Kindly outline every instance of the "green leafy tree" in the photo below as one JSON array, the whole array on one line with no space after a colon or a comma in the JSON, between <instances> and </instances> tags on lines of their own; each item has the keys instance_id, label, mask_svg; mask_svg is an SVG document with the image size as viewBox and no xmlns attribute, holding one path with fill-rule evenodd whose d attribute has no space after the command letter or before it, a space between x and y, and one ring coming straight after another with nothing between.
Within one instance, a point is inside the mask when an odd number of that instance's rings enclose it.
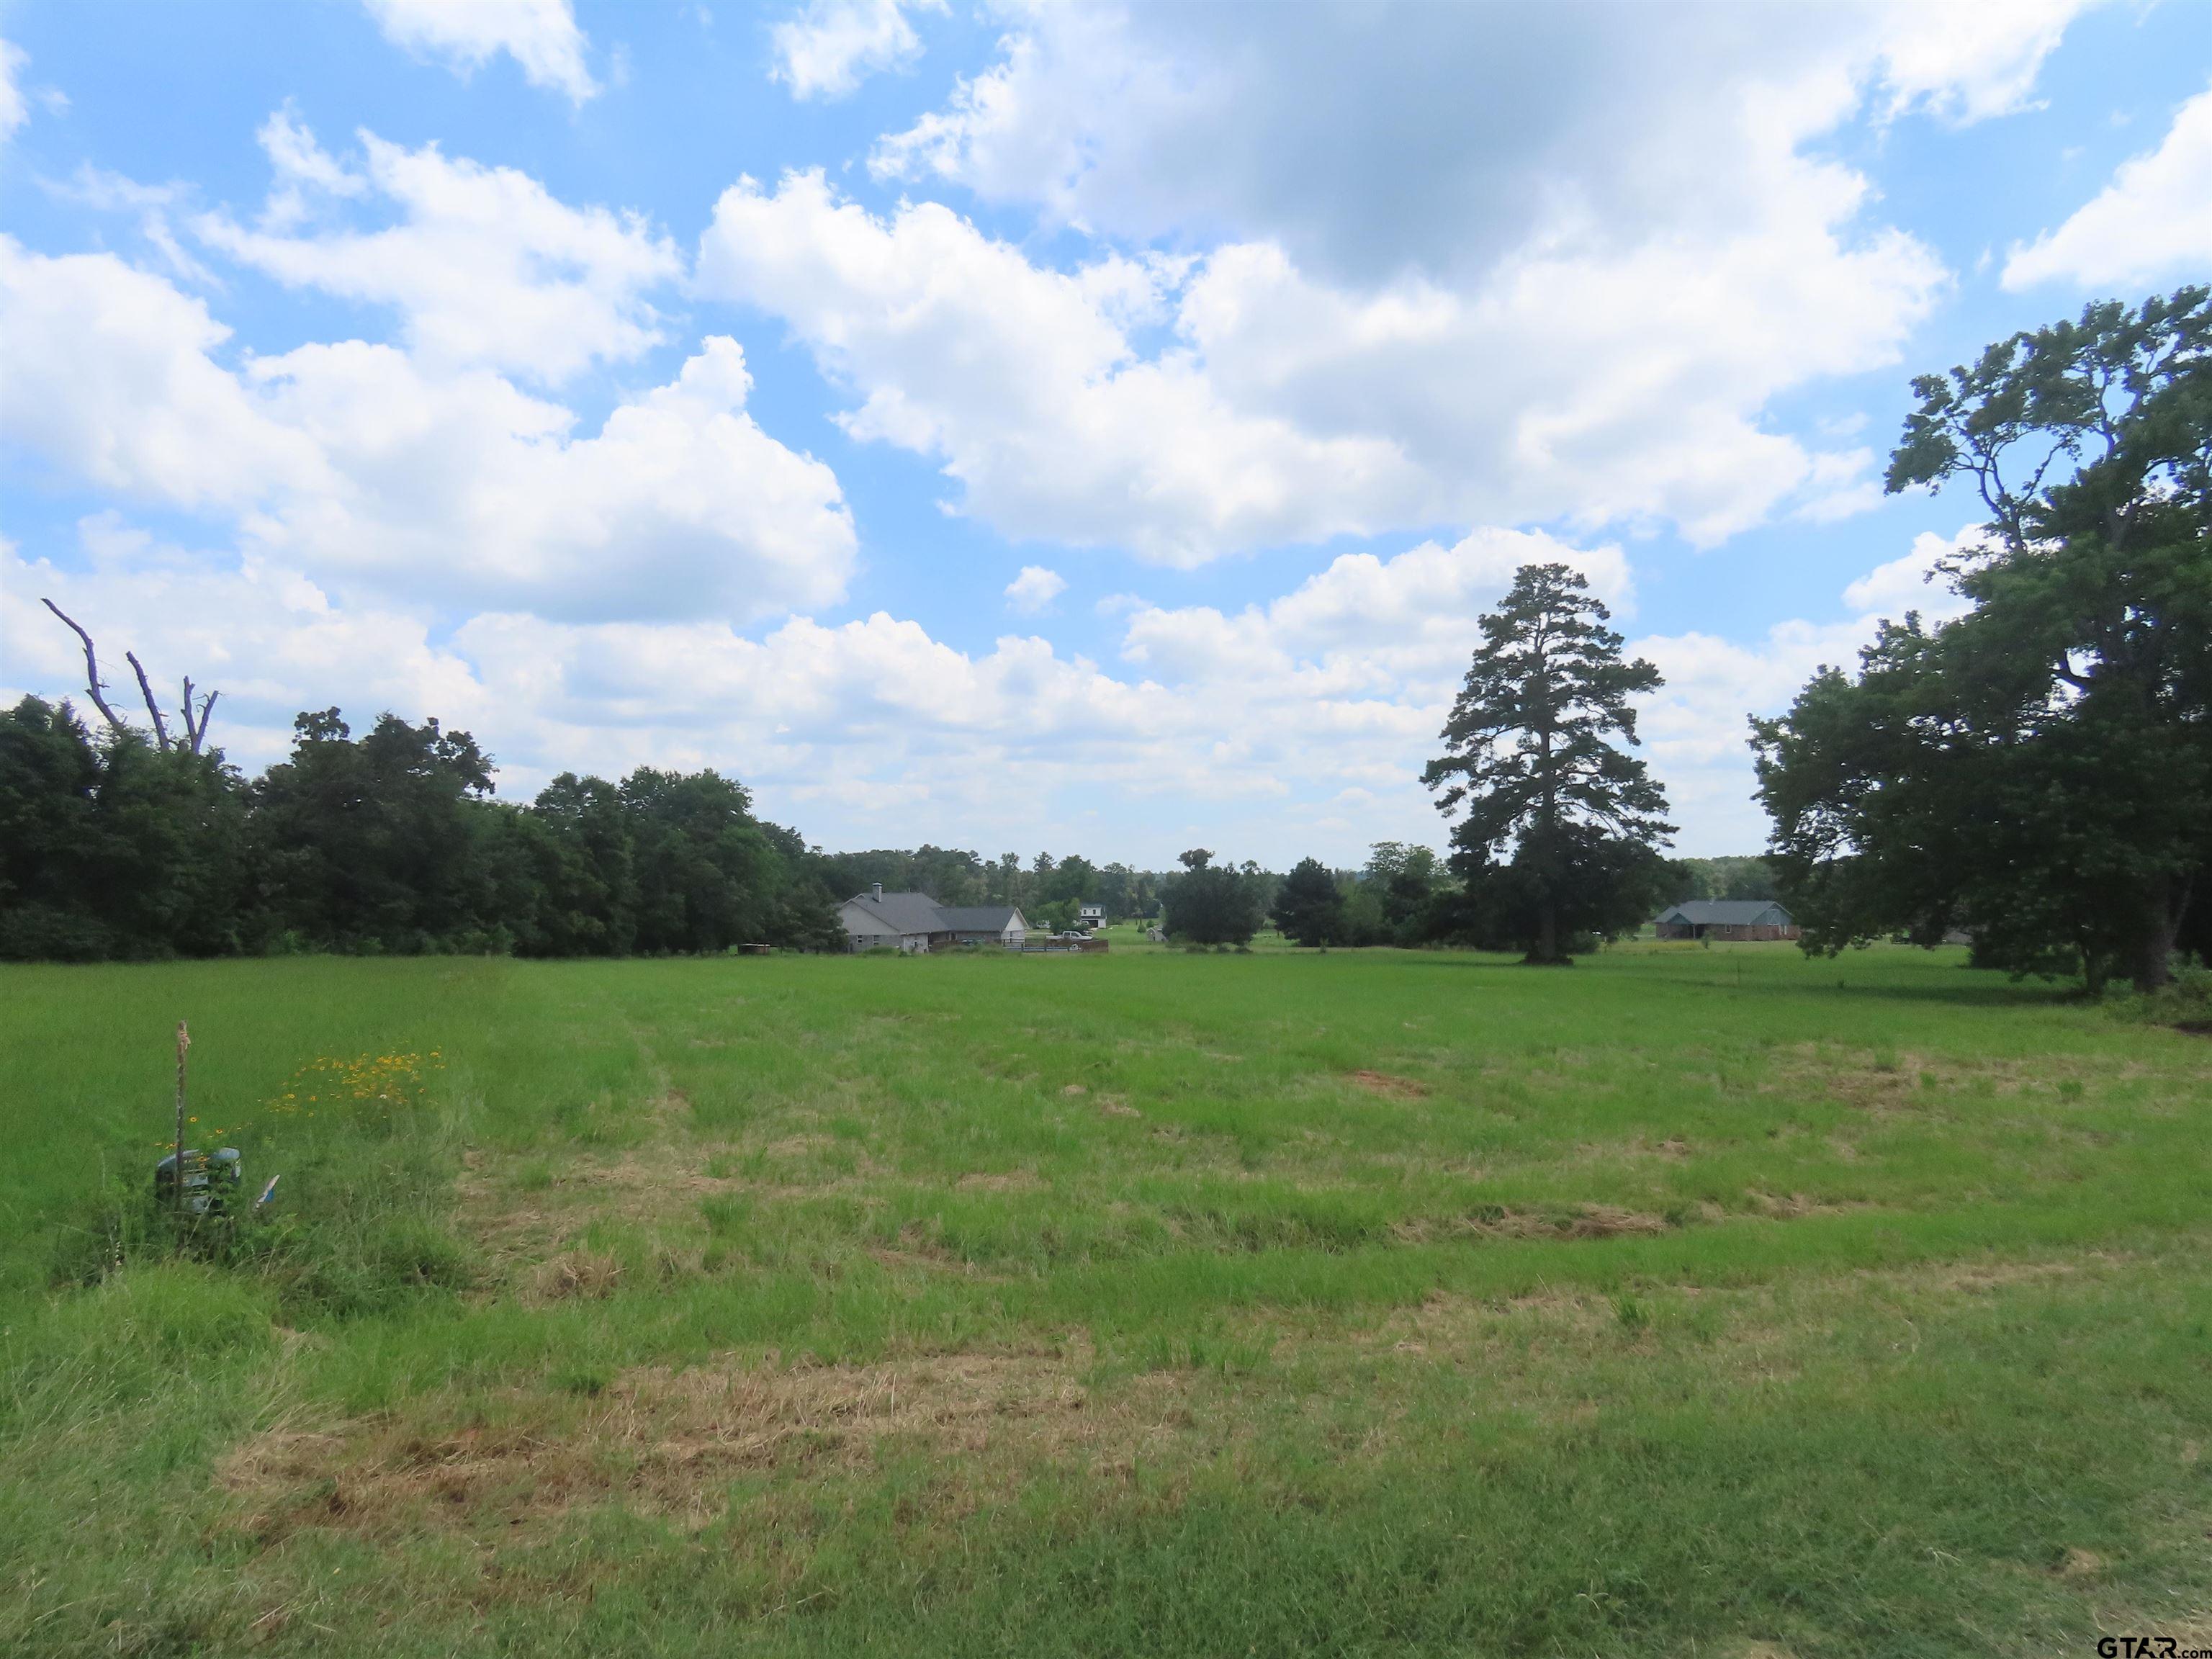
<instances>
[{"instance_id":1,"label":"green leafy tree","mask_svg":"<svg viewBox=\"0 0 2212 1659\"><path fill-rule=\"evenodd\" d=\"M305 942L328 948L416 951L458 943L484 930L487 894L469 810L492 793L491 763L467 732L443 731L434 718L417 726L386 713L357 741L336 708L299 715L290 758L270 769L254 787L251 838L257 874L278 925Z\"/></svg>"},{"instance_id":2,"label":"green leafy tree","mask_svg":"<svg viewBox=\"0 0 2212 1659\"><path fill-rule=\"evenodd\" d=\"M79 959L214 955L238 948L244 930L244 782L217 751L158 745L118 721L94 738L66 702L57 708L27 696L0 717L0 957Z\"/></svg>"},{"instance_id":3,"label":"green leafy tree","mask_svg":"<svg viewBox=\"0 0 2212 1659\"><path fill-rule=\"evenodd\" d=\"M1772 854L1811 951L1897 935L1930 944L1954 927L1971 930L1978 962L2023 974L2078 968L2094 990L2117 972L2148 990L2166 982L2212 861L2212 289L2196 286L2132 308L2112 302L1990 347L1973 365L1914 381L1917 404L1888 469L1890 490L1969 479L1990 513L1986 543L1945 571L1972 610L1934 627L1913 615L1883 626L1854 677L1823 669L1782 719L1753 722L1762 798L1774 822Z\"/></svg>"},{"instance_id":4,"label":"green leafy tree","mask_svg":"<svg viewBox=\"0 0 2212 1659\"><path fill-rule=\"evenodd\" d=\"M1096 895L1109 921L1121 921L1136 914L1135 897L1138 873L1125 863L1115 862L1103 867L1098 873Z\"/></svg>"},{"instance_id":5,"label":"green leafy tree","mask_svg":"<svg viewBox=\"0 0 2212 1659\"><path fill-rule=\"evenodd\" d=\"M1100 879L1098 869L1080 855L1069 855L1042 879L1042 893L1046 901L1064 901L1073 907L1092 901L1097 896Z\"/></svg>"},{"instance_id":6,"label":"green leafy tree","mask_svg":"<svg viewBox=\"0 0 2212 1659\"><path fill-rule=\"evenodd\" d=\"M724 951L734 944L767 941L773 900L784 872L772 844L751 814L750 795L739 784L712 770L683 775L641 767L624 780L619 794L631 822L637 886L637 949L647 951L695 952Z\"/></svg>"},{"instance_id":7,"label":"green leafy tree","mask_svg":"<svg viewBox=\"0 0 2212 1659\"><path fill-rule=\"evenodd\" d=\"M541 790L525 817L540 833L527 837L538 881L540 925L532 934L532 952L559 956L626 954L634 948L636 936L635 852L629 819L619 789L608 781L563 772Z\"/></svg>"},{"instance_id":8,"label":"green leafy tree","mask_svg":"<svg viewBox=\"0 0 2212 1659\"><path fill-rule=\"evenodd\" d=\"M1271 913L1275 926L1285 938L1300 945L1318 946L1346 943L1346 899L1330 867L1310 857L1300 861L1285 878L1274 899Z\"/></svg>"},{"instance_id":9,"label":"green leafy tree","mask_svg":"<svg viewBox=\"0 0 2212 1659\"><path fill-rule=\"evenodd\" d=\"M1523 565L1498 610L1480 619L1483 638L1442 734L1445 751L1423 775L1446 813L1465 805L1467 816L1453 828L1454 867L1467 885L1458 925L1524 949L1531 963L1558 963L1575 936L1610 936L1638 923L1650 902L1660 844L1671 834L1663 793L1643 763L1609 739L1637 744L1632 697L1660 685L1659 672L1646 660L1624 661L1621 636L1606 626L1610 614L1570 566Z\"/></svg>"},{"instance_id":10,"label":"green leafy tree","mask_svg":"<svg viewBox=\"0 0 2212 1659\"><path fill-rule=\"evenodd\" d=\"M1178 856L1184 873L1175 878L1164 896L1166 931L1175 939L1201 945L1247 944L1258 931L1266 915L1266 895L1255 878L1258 872L1249 865L1243 870L1212 864L1211 850L1200 848L1188 850Z\"/></svg>"},{"instance_id":11,"label":"green leafy tree","mask_svg":"<svg viewBox=\"0 0 2212 1659\"><path fill-rule=\"evenodd\" d=\"M1362 892L1372 892L1378 927L1390 941L1402 945L1417 944L1433 934L1437 902L1449 891L1451 882L1435 851L1428 847L1387 842L1374 844L1359 880Z\"/></svg>"}]
</instances>

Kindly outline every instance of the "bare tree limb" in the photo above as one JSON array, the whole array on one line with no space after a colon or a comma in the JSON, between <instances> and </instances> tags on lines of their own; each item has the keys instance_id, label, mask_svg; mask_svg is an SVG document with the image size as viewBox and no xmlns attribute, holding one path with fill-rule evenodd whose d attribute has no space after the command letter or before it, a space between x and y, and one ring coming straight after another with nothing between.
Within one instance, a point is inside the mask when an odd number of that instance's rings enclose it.
<instances>
[{"instance_id":1,"label":"bare tree limb","mask_svg":"<svg viewBox=\"0 0 2212 1659\"><path fill-rule=\"evenodd\" d=\"M137 677L144 702L153 723L159 749L166 754L171 746L167 724L160 707L154 697L145 671L133 652L126 652L126 659L131 665Z\"/></svg>"},{"instance_id":2,"label":"bare tree limb","mask_svg":"<svg viewBox=\"0 0 2212 1659\"><path fill-rule=\"evenodd\" d=\"M88 681L87 689L90 700L112 728L119 733L129 730L127 723L118 717L105 699L98 673L94 642L88 632L47 599L42 599L42 604L77 635L82 645L86 663Z\"/></svg>"},{"instance_id":3,"label":"bare tree limb","mask_svg":"<svg viewBox=\"0 0 2212 1659\"><path fill-rule=\"evenodd\" d=\"M220 694L219 690L207 693L201 700L195 717L193 687L190 677L183 680L183 713L190 752L195 755L202 753L210 714Z\"/></svg>"}]
</instances>

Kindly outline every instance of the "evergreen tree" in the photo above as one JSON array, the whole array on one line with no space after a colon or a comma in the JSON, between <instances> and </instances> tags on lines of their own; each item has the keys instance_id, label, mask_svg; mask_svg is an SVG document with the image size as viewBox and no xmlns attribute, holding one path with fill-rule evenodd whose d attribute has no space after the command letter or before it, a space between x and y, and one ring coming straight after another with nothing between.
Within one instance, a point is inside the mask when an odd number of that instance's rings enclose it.
<instances>
[{"instance_id":1,"label":"evergreen tree","mask_svg":"<svg viewBox=\"0 0 2212 1659\"><path fill-rule=\"evenodd\" d=\"M1612 935L1638 923L1651 899L1658 845L1671 835L1663 793L1639 762L1608 740L1610 734L1637 744L1631 697L1661 684L1657 669L1644 660L1623 661L1621 636L1606 626L1610 613L1569 566L1523 565L1498 611L1480 619L1483 639L1442 734L1446 753L1427 767L1423 781L1432 789L1447 785L1437 805L1447 813L1464 803L1468 815L1453 829L1454 866L1467 884L1462 923L1520 946L1534 963L1565 961L1565 945L1577 935ZM1510 845L1510 863L1498 858Z\"/></svg>"},{"instance_id":2,"label":"evergreen tree","mask_svg":"<svg viewBox=\"0 0 2212 1659\"><path fill-rule=\"evenodd\" d=\"M1250 866L1242 872L1231 866L1212 865L1211 850L1200 848L1187 851L1178 857L1185 873L1175 878L1164 898L1167 932L1176 939L1200 945L1247 945L1259 928L1266 912L1264 891L1255 878L1259 872Z\"/></svg>"},{"instance_id":3,"label":"evergreen tree","mask_svg":"<svg viewBox=\"0 0 2212 1659\"><path fill-rule=\"evenodd\" d=\"M1272 909L1272 920L1285 938L1300 945L1316 946L1345 943L1346 899L1331 869L1316 859L1306 858L1293 868L1277 893Z\"/></svg>"}]
</instances>

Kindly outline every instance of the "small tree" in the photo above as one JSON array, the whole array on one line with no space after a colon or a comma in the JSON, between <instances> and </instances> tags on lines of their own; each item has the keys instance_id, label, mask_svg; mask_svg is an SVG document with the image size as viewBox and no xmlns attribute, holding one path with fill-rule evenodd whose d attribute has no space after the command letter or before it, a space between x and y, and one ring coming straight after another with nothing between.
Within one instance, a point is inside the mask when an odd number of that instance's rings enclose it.
<instances>
[{"instance_id":1,"label":"small tree","mask_svg":"<svg viewBox=\"0 0 2212 1659\"><path fill-rule=\"evenodd\" d=\"M1465 880L1464 924L1522 945L1530 963L1560 963L1571 935L1613 935L1642 921L1662 845L1671 834L1663 793L1640 762L1608 741L1609 733L1637 744L1631 696L1658 688L1661 676L1648 660L1623 661L1621 636L1606 626L1610 613L1569 566L1523 565L1498 611L1480 618L1483 639L1442 734L1446 751L1423 775L1429 788L1449 785L1437 804L1446 813L1466 803L1467 817L1453 829L1454 867ZM1510 862L1498 857L1510 844Z\"/></svg>"},{"instance_id":2,"label":"small tree","mask_svg":"<svg viewBox=\"0 0 2212 1659\"><path fill-rule=\"evenodd\" d=\"M1319 946L1344 942L1345 900L1331 869L1316 859L1308 858L1300 861L1289 874L1278 893L1272 909L1272 918L1283 936L1301 945Z\"/></svg>"},{"instance_id":3,"label":"small tree","mask_svg":"<svg viewBox=\"0 0 2212 1659\"><path fill-rule=\"evenodd\" d=\"M1178 857L1186 872L1176 880L1165 896L1166 927L1171 936L1200 945L1248 944L1261 925L1265 910L1257 885L1248 874L1228 866L1212 866L1211 850L1200 848L1187 851Z\"/></svg>"}]
</instances>

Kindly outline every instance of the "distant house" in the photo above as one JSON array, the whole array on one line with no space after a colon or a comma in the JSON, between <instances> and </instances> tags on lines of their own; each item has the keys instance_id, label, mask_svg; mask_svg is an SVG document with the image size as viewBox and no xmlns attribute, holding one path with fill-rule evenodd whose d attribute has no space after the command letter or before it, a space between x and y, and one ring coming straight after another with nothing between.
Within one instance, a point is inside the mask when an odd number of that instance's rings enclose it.
<instances>
[{"instance_id":1,"label":"distant house","mask_svg":"<svg viewBox=\"0 0 2212 1659\"><path fill-rule=\"evenodd\" d=\"M1085 931L1093 931L1105 927L1106 920L1103 906L1099 904L1082 904L1078 910L1077 925Z\"/></svg>"},{"instance_id":2,"label":"distant house","mask_svg":"<svg viewBox=\"0 0 2212 1659\"><path fill-rule=\"evenodd\" d=\"M867 892L854 896L841 905L838 916L852 951L888 947L913 954L966 944L1023 945L1028 926L1018 908L1011 906L944 907L923 892L885 892L878 883Z\"/></svg>"},{"instance_id":3,"label":"distant house","mask_svg":"<svg viewBox=\"0 0 2212 1659\"><path fill-rule=\"evenodd\" d=\"M1662 939L1711 939L1742 941L1796 939L1802 932L1787 910L1774 901L1698 900L1680 903L1662 913L1655 921L1656 936Z\"/></svg>"},{"instance_id":4,"label":"distant house","mask_svg":"<svg viewBox=\"0 0 2212 1659\"><path fill-rule=\"evenodd\" d=\"M941 907L939 914L948 923L952 944L992 944L1018 946L1026 940L1027 923L1017 907L998 905L975 907Z\"/></svg>"}]
</instances>

